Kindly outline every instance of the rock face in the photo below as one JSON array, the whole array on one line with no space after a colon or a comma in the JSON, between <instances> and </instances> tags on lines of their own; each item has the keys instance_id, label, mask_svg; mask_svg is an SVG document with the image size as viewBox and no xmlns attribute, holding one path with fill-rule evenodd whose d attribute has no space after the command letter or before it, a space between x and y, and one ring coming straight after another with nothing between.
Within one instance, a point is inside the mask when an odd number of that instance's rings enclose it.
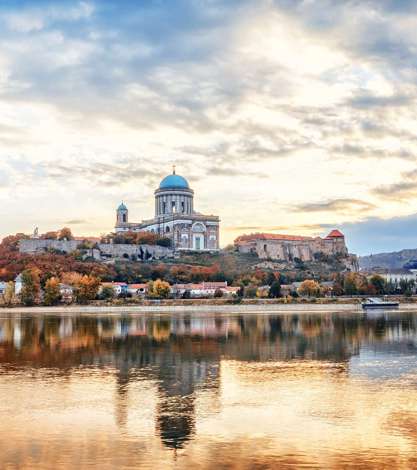
<instances>
[{"instance_id":1,"label":"rock face","mask_svg":"<svg viewBox=\"0 0 417 470\"><path fill-rule=\"evenodd\" d=\"M382 253L359 257L359 264L360 268L364 270L368 270L376 268L393 269L400 269L404 267L407 263L410 263L410 261L417 260L417 249L407 249L396 252Z\"/></svg>"},{"instance_id":2,"label":"rock face","mask_svg":"<svg viewBox=\"0 0 417 470\"><path fill-rule=\"evenodd\" d=\"M85 249L80 249L87 256L92 257L98 261L104 261L110 259L126 259L142 261L153 259L162 259L172 257L173 253L171 249L156 245L141 245L119 244L108 244L96 243L93 248ZM50 251L55 251L65 253L72 253L79 249L80 241L74 240L55 240L33 239L24 239L20 241L19 248L20 252L29 254L44 253Z\"/></svg>"}]
</instances>

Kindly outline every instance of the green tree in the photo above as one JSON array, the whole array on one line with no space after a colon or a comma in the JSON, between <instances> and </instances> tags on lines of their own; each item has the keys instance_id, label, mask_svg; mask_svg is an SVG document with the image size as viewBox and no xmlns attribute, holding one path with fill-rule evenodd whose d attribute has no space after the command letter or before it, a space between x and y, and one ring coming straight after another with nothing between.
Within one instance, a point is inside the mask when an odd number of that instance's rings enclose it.
<instances>
[{"instance_id":1,"label":"green tree","mask_svg":"<svg viewBox=\"0 0 417 470\"><path fill-rule=\"evenodd\" d=\"M20 298L23 304L27 306L30 306L35 304L39 297L40 291L40 278L38 269L27 269L22 272L22 288L20 294Z\"/></svg>"},{"instance_id":2,"label":"green tree","mask_svg":"<svg viewBox=\"0 0 417 470\"><path fill-rule=\"evenodd\" d=\"M277 280L275 280L271 285L269 292L269 297L272 298L277 298L281 296L281 285L279 281Z\"/></svg>"},{"instance_id":3,"label":"green tree","mask_svg":"<svg viewBox=\"0 0 417 470\"><path fill-rule=\"evenodd\" d=\"M56 277L52 277L47 280L45 284L44 299L44 304L49 306L50 305L55 305L59 303L61 299L60 284L59 280Z\"/></svg>"},{"instance_id":4,"label":"green tree","mask_svg":"<svg viewBox=\"0 0 417 470\"><path fill-rule=\"evenodd\" d=\"M102 289L99 296L101 300L110 300L114 298L115 296L115 292L113 287L109 286L106 286L102 288Z\"/></svg>"},{"instance_id":5,"label":"green tree","mask_svg":"<svg viewBox=\"0 0 417 470\"><path fill-rule=\"evenodd\" d=\"M371 277L369 281L372 286L374 287L376 294L380 295L385 293L386 285L385 281L383 277L377 274L376 274Z\"/></svg>"}]
</instances>

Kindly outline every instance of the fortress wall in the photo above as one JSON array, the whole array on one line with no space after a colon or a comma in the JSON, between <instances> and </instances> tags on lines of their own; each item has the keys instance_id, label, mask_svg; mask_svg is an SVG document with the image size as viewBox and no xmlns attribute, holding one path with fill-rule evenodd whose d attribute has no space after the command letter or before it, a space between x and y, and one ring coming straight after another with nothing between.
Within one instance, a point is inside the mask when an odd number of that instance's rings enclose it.
<instances>
[{"instance_id":1,"label":"fortress wall","mask_svg":"<svg viewBox=\"0 0 417 470\"><path fill-rule=\"evenodd\" d=\"M172 255L172 250L166 247L162 247L157 245L139 245L117 244L98 244L96 249L92 250L92 254L96 259L100 259L102 254L112 258L122 258L135 256L139 257L143 254L147 254L153 258L164 258ZM35 239L29 239L25 240L21 240L19 246L20 253L27 253L31 254L47 252L49 250L58 250L67 253L71 253L75 251L81 242L74 240L67 241Z\"/></svg>"},{"instance_id":2,"label":"fortress wall","mask_svg":"<svg viewBox=\"0 0 417 470\"><path fill-rule=\"evenodd\" d=\"M311 261L314 257L314 253L323 252L328 255L332 255L340 252L347 254L347 249L344 240L318 240L316 239L309 241L265 240L260 239L255 241L255 251L260 259L272 259L289 261L296 257L304 261ZM253 247L252 243L248 243L239 246L239 251L243 253L248 251Z\"/></svg>"},{"instance_id":3,"label":"fortress wall","mask_svg":"<svg viewBox=\"0 0 417 470\"><path fill-rule=\"evenodd\" d=\"M33 239L22 239L19 244L19 249L21 253L34 253L45 252L49 250L58 250L66 253L70 253L76 250L78 245L81 242L74 240L67 241L63 240L55 240Z\"/></svg>"}]
</instances>

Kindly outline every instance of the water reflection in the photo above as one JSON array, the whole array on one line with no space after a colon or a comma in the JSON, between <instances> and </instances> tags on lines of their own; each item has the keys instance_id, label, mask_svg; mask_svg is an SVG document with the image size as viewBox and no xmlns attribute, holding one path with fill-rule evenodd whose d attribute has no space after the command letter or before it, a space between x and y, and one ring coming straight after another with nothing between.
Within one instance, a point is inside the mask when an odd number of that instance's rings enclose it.
<instances>
[{"instance_id":1,"label":"water reflection","mask_svg":"<svg viewBox=\"0 0 417 470\"><path fill-rule=\"evenodd\" d=\"M88 414L92 433L98 432L97 415L103 416L103 433L116 432L106 420L111 415L118 431L117 440L108 445L120 466L127 465L127 458L137 466L164 458L147 429L153 426L154 434L167 452L188 451L186 464L213 467L217 459L248 465L278 465L308 464L321 466L324 454L329 453L334 466L344 466L348 457L365 466L378 463L378 452L372 459L355 444L354 433L367 426L371 442L378 431L377 420L382 420L390 447L392 435L396 433L410 445L403 457L399 449L381 448L383 459L403 459L408 465L417 450L417 398L416 394L417 314L399 313L374 315L258 315L92 316L12 316L0 318L0 374L2 393L20 389L15 399L4 403L0 413L3 417L13 419L24 428L14 429L24 459L33 459L33 445L27 442L26 428L35 433L41 447L47 446L53 430L46 436L37 428L34 432L31 405L53 414L55 400L62 402L62 408L75 406L72 400ZM376 416L369 422L359 416L377 396L390 400L394 386L398 408L389 402L383 418ZM323 445L313 433L327 437L325 452L320 457L312 444ZM142 452L131 452L132 435L141 436ZM71 446L63 444L62 465L68 465ZM97 460L81 462L85 466L102 463L103 455L98 453ZM401 399L396 388L409 387L408 395ZM45 387L52 387L56 396L44 398ZM81 427L77 421L65 429L74 432ZM69 396L72 382L77 384L77 394ZM272 416L279 416L281 427L273 426ZM104 398L109 384L113 390L111 398ZM0 423L0 436L10 430ZM39 398L29 396L35 390ZM292 448L303 449L298 455ZM215 453L221 447L222 457Z\"/></svg>"}]
</instances>

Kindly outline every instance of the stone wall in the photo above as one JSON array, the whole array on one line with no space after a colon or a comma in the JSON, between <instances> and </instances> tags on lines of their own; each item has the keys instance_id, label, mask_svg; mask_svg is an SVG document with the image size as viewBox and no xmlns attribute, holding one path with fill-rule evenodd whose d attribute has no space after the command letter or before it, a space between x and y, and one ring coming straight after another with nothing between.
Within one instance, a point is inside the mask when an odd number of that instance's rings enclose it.
<instances>
[{"instance_id":1,"label":"stone wall","mask_svg":"<svg viewBox=\"0 0 417 470\"><path fill-rule=\"evenodd\" d=\"M340 253L347 255L348 251L343 238L337 239L323 239L318 237L302 240L262 239L262 238L246 241L237 245L239 252L244 253L256 253L260 259L271 259L287 261L292 261L295 257L307 262L313 260L315 253L323 252L327 255L333 255Z\"/></svg>"},{"instance_id":2,"label":"stone wall","mask_svg":"<svg viewBox=\"0 0 417 470\"><path fill-rule=\"evenodd\" d=\"M144 260L155 259L161 259L173 256L172 250L168 248L155 245L139 245L117 244L97 244L94 249L88 250L86 254L93 257L97 260L102 260L116 258ZM32 239L20 240L19 248L21 253L27 253L31 254L47 252L53 250L59 251L65 253L71 253L76 251L81 242L76 240L66 241L54 240Z\"/></svg>"}]
</instances>

